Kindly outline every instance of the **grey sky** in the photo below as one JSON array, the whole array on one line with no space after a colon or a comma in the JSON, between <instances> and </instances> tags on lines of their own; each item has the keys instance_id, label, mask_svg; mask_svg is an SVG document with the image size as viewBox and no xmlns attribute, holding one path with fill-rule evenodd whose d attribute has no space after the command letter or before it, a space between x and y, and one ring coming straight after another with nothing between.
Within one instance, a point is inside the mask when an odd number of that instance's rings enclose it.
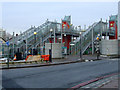
<instances>
[{"instance_id":1,"label":"grey sky","mask_svg":"<svg viewBox=\"0 0 120 90\"><path fill-rule=\"evenodd\" d=\"M56 19L59 23L63 17L64 18L65 15L71 15L72 19L72 24L76 26L80 25L84 26L85 23L88 26L95 22L99 21L101 17L104 20L108 19L110 15L115 14L117 14L118 8L118 3L116 2L4 2L6 3L2 3L2 25L4 29L6 29L7 32L12 33L13 31L17 33L19 33L21 30L22 32L24 31L30 27L31 25L36 26L38 26L45 22L45 21L48 17L48 19L53 21Z\"/></svg>"}]
</instances>

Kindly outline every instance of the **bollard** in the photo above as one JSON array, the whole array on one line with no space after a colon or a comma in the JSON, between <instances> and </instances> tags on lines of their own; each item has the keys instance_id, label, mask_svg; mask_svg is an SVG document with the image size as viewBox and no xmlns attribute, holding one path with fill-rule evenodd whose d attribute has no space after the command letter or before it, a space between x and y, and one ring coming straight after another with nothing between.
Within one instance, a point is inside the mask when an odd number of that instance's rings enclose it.
<instances>
[{"instance_id":1,"label":"bollard","mask_svg":"<svg viewBox=\"0 0 120 90\"><path fill-rule=\"evenodd\" d=\"M7 66L9 69L9 57L7 60Z\"/></svg>"},{"instance_id":2,"label":"bollard","mask_svg":"<svg viewBox=\"0 0 120 90\"><path fill-rule=\"evenodd\" d=\"M52 62L52 56L51 49L49 49L49 56L50 54L49 58L49 62Z\"/></svg>"}]
</instances>

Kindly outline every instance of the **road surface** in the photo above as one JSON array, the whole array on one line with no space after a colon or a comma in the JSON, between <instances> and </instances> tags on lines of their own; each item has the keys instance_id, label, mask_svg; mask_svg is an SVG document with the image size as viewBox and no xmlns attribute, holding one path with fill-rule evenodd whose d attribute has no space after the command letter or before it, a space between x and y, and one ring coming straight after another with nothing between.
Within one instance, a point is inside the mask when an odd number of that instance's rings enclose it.
<instances>
[{"instance_id":1,"label":"road surface","mask_svg":"<svg viewBox=\"0 0 120 90\"><path fill-rule=\"evenodd\" d=\"M118 71L118 60L116 59L117 60L113 59L115 60L103 60L91 62L84 62L69 64L59 65L53 66L39 67L29 68L15 69L3 70L2 73L2 84L3 88L69 88L81 83L85 82L92 79L106 75L119 72Z\"/></svg>"}]
</instances>

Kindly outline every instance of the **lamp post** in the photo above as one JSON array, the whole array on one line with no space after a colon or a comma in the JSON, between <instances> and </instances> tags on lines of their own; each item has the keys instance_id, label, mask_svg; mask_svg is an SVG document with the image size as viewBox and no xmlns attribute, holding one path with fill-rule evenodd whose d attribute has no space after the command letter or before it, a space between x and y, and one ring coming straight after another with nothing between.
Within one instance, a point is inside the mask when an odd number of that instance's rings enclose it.
<instances>
[{"instance_id":1,"label":"lamp post","mask_svg":"<svg viewBox=\"0 0 120 90\"><path fill-rule=\"evenodd\" d=\"M61 23L61 59L63 57L62 54L63 54L62 51L63 43L62 45L63 41L63 35L62 37L63 33L62 35L63 31L63 28ZM61 21L62 23L62 20Z\"/></svg>"},{"instance_id":2,"label":"lamp post","mask_svg":"<svg viewBox=\"0 0 120 90\"><path fill-rule=\"evenodd\" d=\"M10 55L9 44L8 46L8 54L7 65L9 69L9 53Z\"/></svg>"},{"instance_id":3,"label":"lamp post","mask_svg":"<svg viewBox=\"0 0 120 90\"><path fill-rule=\"evenodd\" d=\"M99 59L100 53L100 47L99 43L100 37L99 39L100 35L101 34L98 34L96 40L97 38L96 49L97 55L97 59Z\"/></svg>"},{"instance_id":4,"label":"lamp post","mask_svg":"<svg viewBox=\"0 0 120 90\"><path fill-rule=\"evenodd\" d=\"M82 61L82 32L80 32L80 57Z\"/></svg>"},{"instance_id":5,"label":"lamp post","mask_svg":"<svg viewBox=\"0 0 120 90\"><path fill-rule=\"evenodd\" d=\"M34 33L34 40L35 40L33 53L35 56L36 52L35 44L36 42L36 36L37 32L35 30Z\"/></svg>"},{"instance_id":6,"label":"lamp post","mask_svg":"<svg viewBox=\"0 0 120 90\"><path fill-rule=\"evenodd\" d=\"M27 45L28 47L27 43L28 44L27 40L28 36L28 32L27 34L26 41L26 57L27 59L28 52L28 48Z\"/></svg>"},{"instance_id":7,"label":"lamp post","mask_svg":"<svg viewBox=\"0 0 120 90\"><path fill-rule=\"evenodd\" d=\"M94 53L94 35L93 30L94 32L93 26L92 24L92 56Z\"/></svg>"},{"instance_id":8,"label":"lamp post","mask_svg":"<svg viewBox=\"0 0 120 90\"><path fill-rule=\"evenodd\" d=\"M65 47L64 49L64 53L67 59L67 43L66 38L66 34L64 32L65 44L66 49Z\"/></svg>"},{"instance_id":9,"label":"lamp post","mask_svg":"<svg viewBox=\"0 0 120 90\"><path fill-rule=\"evenodd\" d=\"M14 58L14 53L15 53L14 49L15 45L14 47L15 42L14 33L13 31L13 56Z\"/></svg>"},{"instance_id":10,"label":"lamp post","mask_svg":"<svg viewBox=\"0 0 120 90\"><path fill-rule=\"evenodd\" d=\"M102 37L103 30L102 23L102 17L100 21L101 23L101 39Z\"/></svg>"},{"instance_id":11,"label":"lamp post","mask_svg":"<svg viewBox=\"0 0 120 90\"><path fill-rule=\"evenodd\" d=\"M49 51L50 57L49 61L52 62L52 35L53 29L50 29L51 35L51 49Z\"/></svg>"},{"instance_id":12,"label":"lamp post","mask_svg":"<svg viewBox=\"0 0 120 90\"><path fill-rule=\"evenodd\" d=\"M8 54L7 63L8 69L9 67L9 58L10 52L9 45L9 41L6 42L6 43L8 47Z\"/></svg>"},{"instance_id":13,"label":"lamp post","mask_svg":"<svg viewBox=\"0 0 120 90\"><path fill-rule=\"evenodd\" d=\"M82 35L81 26L77 26L79 27L80 35L80 58L82 61Z\"/></svg>"},{"instance_id":14,"label":"lamp post","mask_svg":"<svg viewBox=\"0 0 120 90\"><path fill-rule=\"evenodd\" d=\"M107 38L107 18L106 20L106 40Z\"/></svg>"}]
</instances>

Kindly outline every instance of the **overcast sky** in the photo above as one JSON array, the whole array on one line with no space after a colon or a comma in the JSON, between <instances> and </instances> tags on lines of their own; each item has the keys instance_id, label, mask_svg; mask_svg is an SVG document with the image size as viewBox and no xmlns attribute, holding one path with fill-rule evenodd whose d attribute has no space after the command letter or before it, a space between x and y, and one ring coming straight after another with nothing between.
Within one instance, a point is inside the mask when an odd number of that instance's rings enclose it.
<instances>
[{"instance_id":1,"label":"overcast sky","mask_svg":"<svg viewBox=\"0 0 120 90\"><path fill-rule=\"evenodd\" d=\"M52 21L56 20L55 19L59 22L61 22L61 19L63 19L65 15L71 15L72 19L72 24L76 26L81 25L82 27L82 29L85 24L88 26L95 22L99 21L102 17L104 21L109 18L110 15L116 15L118 11L118 3L116 2L5 2L3 3L2 4L2 25L3 29L4 29L8 32L12 34L12 32L20 33L18 32L22 31L22 32L28 29L31 25L36 26L38 26L45 22L47 18Z\"/></svg>"}]
</instances>

